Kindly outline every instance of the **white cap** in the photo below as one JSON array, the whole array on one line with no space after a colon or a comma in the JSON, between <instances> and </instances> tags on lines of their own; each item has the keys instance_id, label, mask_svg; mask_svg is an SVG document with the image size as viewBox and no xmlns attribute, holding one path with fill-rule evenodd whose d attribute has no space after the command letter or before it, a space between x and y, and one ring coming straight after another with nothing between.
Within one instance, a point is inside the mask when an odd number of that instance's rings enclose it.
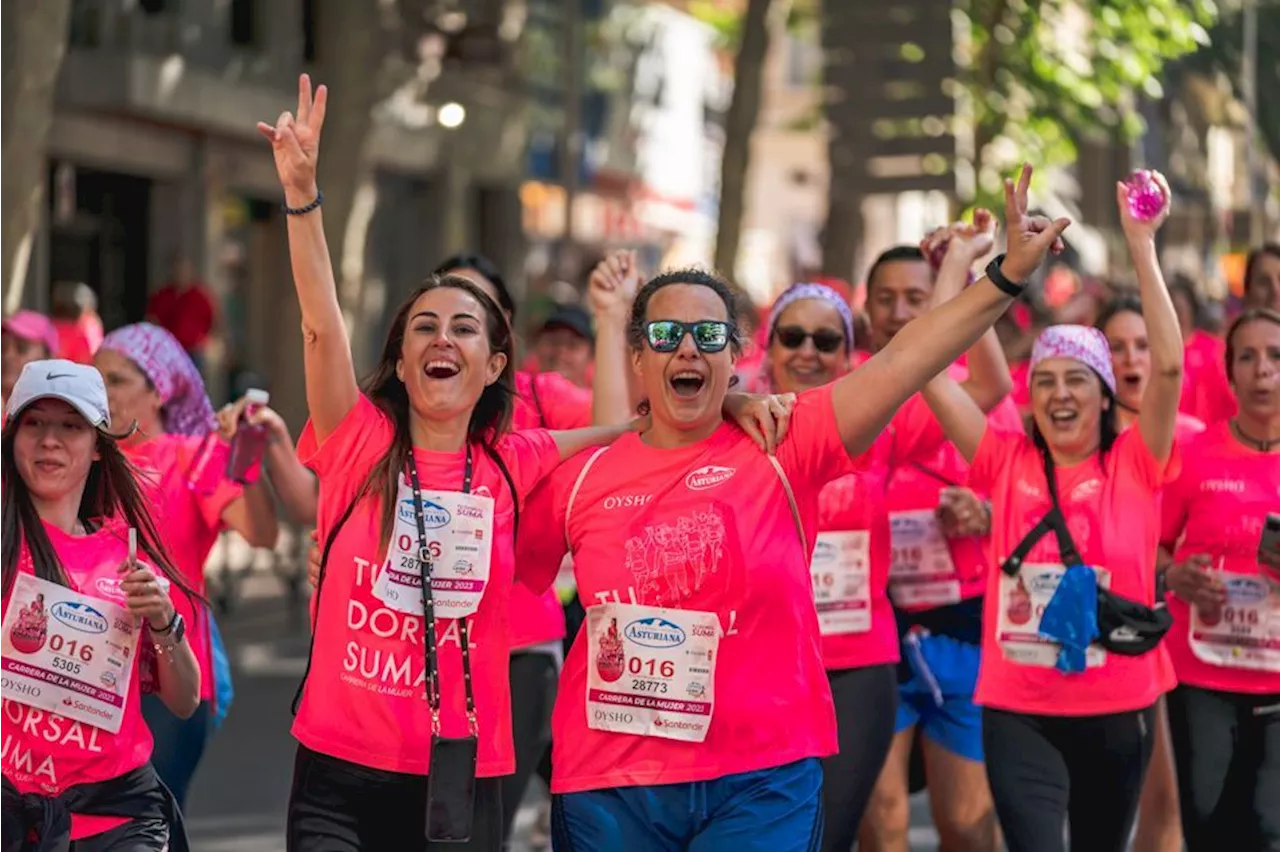
<instances>
[{"instance_id":1,"label":"white cap","mask_svg":"<svg viewBox=\"0 0 1280 852\"><path fill-rule=\"evenodd\" d=\"M257 405L267 405L270 400L269 392L265 390L254 388L249 388L245 394L245 398L249 403Z\"/></svg>"},{"instance_id":2,"label":"white cap","mask_svg":"<svg viewBox=\"0 0 1280 852\"><path fill-rule=\"evenodd\" d=\"M110 426L107 392L101 375L96 368L61 359L32 361L25 365L7 401L6 420L12 420L33 402L42 399L59 399L71 405L94 427Z\"/></svg>"}]
</instances>

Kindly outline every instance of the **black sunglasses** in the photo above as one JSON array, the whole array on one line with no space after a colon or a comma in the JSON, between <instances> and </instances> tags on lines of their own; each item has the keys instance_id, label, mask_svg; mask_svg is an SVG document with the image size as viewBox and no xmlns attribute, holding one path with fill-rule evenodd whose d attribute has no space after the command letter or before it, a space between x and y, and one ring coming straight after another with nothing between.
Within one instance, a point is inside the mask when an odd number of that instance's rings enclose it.
<instances>
[{"instance_id":1,"label":"black sunglasses","mask_svg":"<svg viewBox=\"0 0 1280 852\"><path fill-rule=\"evenodd\" d=\"M725 349L732 339L734 326L727 321L703 320L691 323L686 323L674 320L659 320L647 323L645 327L648 345L655 351L661 353L671 353L678 349L686 334L691 335L696 348L702 353L716 353Z\"/></svg>"},{"instance_id":2,"label":"black sunglasses","mask_svg":"<svg viewBox=\"0 0 1280 852\"><path fill-rule=\"evenodd\" d=\"M829 329L820 329L813 332L809 332L799 326L786 326L775 329L774 335L784 348L792 350L798 349L803 346L806 340L811 338L816 350L825 354L830 354L835 352L845 344L844 335Z\"/></svg>"}]
</instances>

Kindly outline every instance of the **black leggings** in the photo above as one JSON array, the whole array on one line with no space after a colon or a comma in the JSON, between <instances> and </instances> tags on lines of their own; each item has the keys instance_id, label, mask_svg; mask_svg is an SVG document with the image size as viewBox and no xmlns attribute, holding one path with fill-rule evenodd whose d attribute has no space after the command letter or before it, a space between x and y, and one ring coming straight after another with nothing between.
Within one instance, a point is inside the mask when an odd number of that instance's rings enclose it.
<instances>
[{"instance_id":1,"label":"black leggings","mask_svg":"<svg viewBox=\"0 0 1280 852\"><path fill-rule=\"evenodd\" d=\"M1127 846L1153 744L1155 709L1151 707L1142 710L1082 717L1037 716L984 708L983 737L987 771L997 814L1010 852L1060 852L1067 849L1063 825L1068 825L1072 852L1123 852Z\"/></svg>"},{"instance_id":2,"label":"black leggings","mask_svg":"<svg viewBox=\"0 0 1280 852\"><path fill-rule=\"evenodd\" d=\"M514 745L516 766L515 773L502 779L504 835L509 835L529 781L548 751L550 743L550 718L555 699L558 677L555 658L549 654L534 652L516 652L510 656L510 679Z\"/></svg>"},{"instance_id":3,"label":"black leggings","mask_svg":"<svg viewBox=\"0 0 1280 852\"><path fill-rule=\"evenodd\" d=\"M895 729L898 692L896 664L887 664L828 672L837 717L839 753L823 760L824 785L823 790L824 820L823 850L847 852L854 846L862 817L891 745Z\"/></svg>"},{"instance_id":4,"label":"black leggings","mask_svg":"<svg viewBox=\"0 0 1280 852\"><path fill-rule=\"evenodd\" d=\"M1256 852L1280 850L1280 694L1236 694L1181 685L1168 696L1168 711L1177 773L1184 835L1189 852L1215 852L1221 850Z\"/></svg>"},{"instance_id":5,"label":"black leggings","mask_svg":"<svg viewBox=\"0 0 1280 852\"><path fill-rule=\"evenodd\" d=\"M476 781L474 822L471 841L464 843L429 843L425 840L427 776L406 775L368 768L316 753L300 745L297 751L288 811L287 842L288 852L360 852L385 849L400 852L501 852L503 844L501 778L483 778Z\"/></svg>"}]
</instances>

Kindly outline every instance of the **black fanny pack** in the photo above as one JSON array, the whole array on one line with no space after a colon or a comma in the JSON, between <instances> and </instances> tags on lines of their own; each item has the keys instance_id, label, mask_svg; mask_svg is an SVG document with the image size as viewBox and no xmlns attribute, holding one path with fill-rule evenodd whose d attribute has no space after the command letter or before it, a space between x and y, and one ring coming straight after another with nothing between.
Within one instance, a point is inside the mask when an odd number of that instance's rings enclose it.
<instances>
[{"instance_id":1,"label":"black fanny pack","mask_svg":"<svg viewBox=\"0 0 1280 852\"><path fill-rule=\"evenodd\" d=\"M1097 590L1097 620L1099 635L1092 643L1110 652L1127 656L1141 656L1155 649L1173 624L1172 616L1162 602L1153 607L1124 597L1100 586ZM1050 453L1042 447L1041 452L1046 480L1053 507L1025 537L1001 566L1006 575L1016 577L1031 550L1046 534L1053 532L1057 539L1062 564L1068 567L1084 564L1070 533L1059 501L1055 467Z\"/></svg>"}]
</instances>

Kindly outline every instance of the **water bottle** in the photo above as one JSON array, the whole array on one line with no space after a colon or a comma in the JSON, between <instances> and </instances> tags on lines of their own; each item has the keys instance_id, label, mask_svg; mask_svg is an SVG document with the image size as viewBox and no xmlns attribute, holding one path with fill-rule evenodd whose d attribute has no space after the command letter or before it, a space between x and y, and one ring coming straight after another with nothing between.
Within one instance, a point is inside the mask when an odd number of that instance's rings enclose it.
<instances>
[{"instance_id":1,"label":"water bottle","mask_svg":"<svg viewBox=\"0 0 1280 852\"><path fill-rule=\"evenodd\" d=\"M1138 221L1147 222L1154 220L1163 212L1168 201L1161 186L1154 178L1154 172L1140 169L1133 172L1126 182L1127 204L1131 216Z\"/></svg>"},{"instance_id":2,"label":"water bottle","mask_svg":"<svg viewBox=\"0 0 1280 852\"><path fill-rule=\"evenodd\" d=\"M269 404L269 395L267 391L259 389L249 389L245 395L247 403L242 413L232 440L226 467L226 477L242 485L251 485L256 480L257 466L261 459L265 449L268 437L266 426L259 424L251 424L248 419L261 407Z\"/></svg>"}]
</instances>

